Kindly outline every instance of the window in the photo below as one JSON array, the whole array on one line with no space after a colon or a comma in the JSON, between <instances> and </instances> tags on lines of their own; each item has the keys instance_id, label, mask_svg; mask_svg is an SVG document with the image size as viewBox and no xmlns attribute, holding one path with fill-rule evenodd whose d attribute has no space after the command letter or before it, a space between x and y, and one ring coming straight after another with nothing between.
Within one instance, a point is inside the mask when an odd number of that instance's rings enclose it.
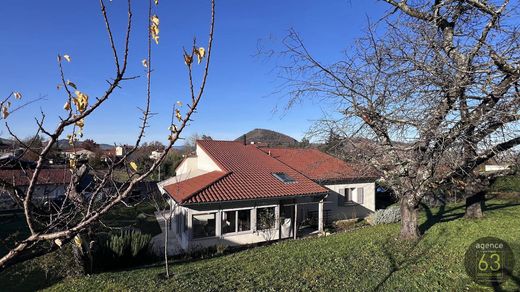
<instances>
[{"instance_id":1,"label":"window","mask_svg":"<svg viewBox=\"0 0 520 292\"><path fill-rule=\"evenodd\" d=\"M356 189L357 188L344 188L339 190L338 201L338 206L342 206L353 201L354 200L353 196Z\"/></svg>"},{"instance_id":2,"label":"window","mask_svg":"<svg viewBox=\"0 0 520 292\"><path fill-rule=\"evenodd\" d=\"M283 172L275 172L277 173L273 173L273 176L284 183L288 184L291 183L296 183L296 181L291 177L290 176Z\"/></svg>"},{"instance_id":3,"label":"window","mask_svg":"<svg viewBox=\"0 0 520 292\"><path fill-rule=\"evenodd\" d=\"M222 213L222 232L223 234L232 232L236 232L236 216L237 212L235 211L226 211Z\"/></svg>"},{"instance_id":4,"label":"window","mask_svg":"<svg viewBox=\"0 0 520 292\"><path fill-rule=\"evenodd\" d=\"M239 232L243 231L247 231L251 229L251 210L239 210L237 215L238 217L238 230Z\"/></svg>"},{"instance_id":5,"label":"window","mask_svg":"<svg viewBox=\"0 0 520 292\"><path fill-rule=\"evenodd\" d=\"M215 213L211 213L207 214L201 214L193 215L192 220L193 234L193 238L199 238L215 236L216 222L215 217L216 217Z\"/></svg>"},{"instance_id":6,"label":"window","mask_svg":"<svg viewBox=\"0 0 520 292\"><path fill-rule=\"evenodd\" d=\"M246 210L230 211L224 211L222 214L222 234L237 232L247 231L251 229L251 209Z\"/></svg>"},{"instance_id":7,"label":"window","mask_svg":"<svg viewBox=\"0 0 520 292\"><path fill-rule=\"evenodd\" d=\"M357 193L358 195L357 201L359 204L363 204L364 202L364 188L359 188Z\"/></svg>"},{"instance_id":8,"label":"window","mask_svg":"<svg viewBox=\"0 0 520 292\"><path fill-rule=\"evenodd\" d=\"M266 208L258 208L257 211L257 215L256 220L257 218L256 226L257 224L257 230L262 230L271 229L275 227L275 207L268 207Z\"/></svg>"},{"instance_id":9,"label":"window","mask_svg":"<svg viewBox=\"0 0 520 292\"><path fill-rule=\"evenodd\" d=\"M339 192L338 197L337 195L338 200L337 204L339 205L337 206L343 206L345 203L345 198L346 194L345 196L346 189L340 189Z\"/></svg>"},{"instance_id":10,"label":"window","mask_svg":"<svg viewBox=\"0 0 520 292\"><path fill-rule=\"evenodd\" d=\"M356 189L354 188L348 188L346 189L347 197L347 201L350 202L354 201L354 193Z\"/></svg>"}]
</instances>

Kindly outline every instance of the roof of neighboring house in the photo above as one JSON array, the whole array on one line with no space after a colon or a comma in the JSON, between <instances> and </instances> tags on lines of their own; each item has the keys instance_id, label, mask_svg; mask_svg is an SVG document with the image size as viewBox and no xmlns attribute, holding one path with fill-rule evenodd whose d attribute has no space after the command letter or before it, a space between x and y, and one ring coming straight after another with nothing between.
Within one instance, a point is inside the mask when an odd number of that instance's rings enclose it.
<instances>
[{"instance_id":1,"label":"roof of neighboring house","mask_svg":"<svg viewBox=\"0 0 520 292\"><path fill-rule=\"evenodd\" d=\"M374 170L366 166L349 163L315 149L311 148L261 148L264 152L269 154L274 158L282 162L308 177L316 181L333 181L344 180L373 179L379 177Z\"/></svg>"},{"instance_id":2,"label":"roof of neighboring house","mask_svg":"<svg viewBox=\"0 0 520 292\"><path fill-rule=\"evenodd\" d=\"M84 148L78 147L74 148L72 148L64 150L63 152L70 153L95 153L92 151Z\"/></svg>"},{"instance_id":3,"label":"roof of neighboring house","mask_svg":"<svg viewBox=\"0 0 520 292\"><path fill-rule=\"evenodd\" d=\"M254 145L244 145L240 142L229 141L201 140L196 142L222 170L211 172L183 181L161 186L178 202L186 204L255 199L325 194L328 190L297 171L281 162L271 157ZM284 173L294 180L295 182L285 183L275 177L273 173Z\"/></svg>"},{"instance_id":4,"label":"roof of neighboring house","mask_svg":"<svg viewBox=\"0 0 520 292\"><path fill-rule=\"evenodd\" d=\"M68 169L62 168L64 169L41 169L37 182L37 183L41 185L62 184L69 184L71 177L71 171ZM27 186L29 183L33 173L32 169L23 170L21 169L0 169L0 183L3 182L16 186Z\"/></svg>"}]
</instances>

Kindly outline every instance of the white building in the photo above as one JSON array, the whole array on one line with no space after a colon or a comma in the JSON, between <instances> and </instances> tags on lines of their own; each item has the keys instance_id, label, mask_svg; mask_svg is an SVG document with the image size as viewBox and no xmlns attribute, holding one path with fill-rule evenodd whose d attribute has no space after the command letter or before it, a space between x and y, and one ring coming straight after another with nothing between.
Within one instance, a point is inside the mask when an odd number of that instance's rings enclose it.
<instances>
[{"instance_id":1,"label":"white building","mask_svg":"<svg viewBox=\"0 0 520 292\"><path fill-rule=\"evenodd\" d=\"M261 148L256 145L245 145L239 142L203 140L197 142L195 156L185 158L176 169L176 176L159 183L160 190L171 197L170 203L174 214L173 224L161 228L169 228L171 253L187 252L214 245L242 245L293 237L312 228L318 232L322 232L325 224L336 220L363 217L375 210L375 176L373 172L364 171L361 167L349 164L314 149L276 148Z\"/></svg>"},{"instance_id":2,"label":"white building","mask_svg":"<svg viewBox=\"0 0 520 292\"><path fill-rule=\"evenodd\" d=\"M71 171L66 168L54 168L50 169L41 169L33 194L33 203L38 204L44 204L65 195L66 191L71 179ZM33 173L33 170L29 169L25 170L19 169L0 169L0 210L13 210L21 208L17 202L13 200L13 192L23 195L26 191Z\"/></svg>"}]
</instances>

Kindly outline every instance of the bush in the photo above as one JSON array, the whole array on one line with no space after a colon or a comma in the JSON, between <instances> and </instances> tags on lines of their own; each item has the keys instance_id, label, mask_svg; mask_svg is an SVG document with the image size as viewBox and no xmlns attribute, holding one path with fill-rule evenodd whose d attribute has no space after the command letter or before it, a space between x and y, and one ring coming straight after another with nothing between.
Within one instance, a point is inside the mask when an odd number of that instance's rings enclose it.
<instances>
[{"instance_id":1,"label":"bush","mask_svg":"<svg viewBox=\"0 0 520 292\"><path fill-rule=\"evenodd\" d=\"M338 231L345 231L350 230L355 228L358 220L356 219L348 219L346 220L341 220L334 222L334 226L337 232Z\"/></svg>"},{"instance_id":2,"label":"bush","mask_svg":"<svg viewBox=\"0 0 520 292\"><path fill-rule=\"evenodd\" d=\"M50 282L56 281L60 280L64 278L78 276L83 275L84 271L80 264L74 257L72 244L65 244L62 248L39 257L33 261L36 265L35 266L40 269L44 274L46 280Z\"/></svg>"},{"instance_id":3,"label":"bush","mask_svg":"<svg viewBox=\"0 0 520 292\"><path fill-rule=\"evenodd\" d=\"M495 182L491 185L489 191L492 192L516 193L520 193L520 177L518 176L506 176L502 177L498 177Z\"/></svg>"},{"instance_id":4,"label":"bush","mask_svg":"<svg viewBox=\"0 0 520 292\"><path fill-rule=\"evenodd\" d=\"M94 261L98 269L102 269L131 266L140 263L145 258L148 245L151 239L151 235L141 233L141 231L133 229L124 229L119 232L114 234L102 233L98 234L97 237L99 248L95 253L95 257Z\"/></svg>"},{"instance_id":5,"label":"bush","mask_svg":"<svg viewBox=\"0 0 520 292\"><path fill-rule=\"evenodd\" d=\"M369 216L368 220L372 225L387 224L398 222L402 219L401 218L400 210L399 206L391 206L385 209L377 210L376 212Z\"/></svg>"}]
</instances>

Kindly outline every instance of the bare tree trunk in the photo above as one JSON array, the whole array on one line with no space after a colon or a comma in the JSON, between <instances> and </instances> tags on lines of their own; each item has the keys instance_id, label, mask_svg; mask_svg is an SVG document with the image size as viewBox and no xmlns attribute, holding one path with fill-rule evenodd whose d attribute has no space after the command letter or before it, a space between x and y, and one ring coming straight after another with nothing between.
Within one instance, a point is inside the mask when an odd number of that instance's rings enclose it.
<instances>
[{"instance_id":1,"label":"bare tree trunk","mask_svg":"<svg viewBox=\"0 0 520 292\"><path fill-rule=\"evenodd\" d=\"M465 218L474 219L483 218L483 209L485 202L485 192L483 191L479 191L472 195L468 196L466 196L466 205Z\"/></svg>"},{"instance_id":2,"label":"bare tree trunk","mask_svg":"<svg viewBox=\"0 0 520 292\"><path fill-rule=\"evenodd\" d=\"M411 206L408 202L407 198L403 197L400 201L401 219L401 224L400 237L401 239L412 240L418 239L420 236L420 232L418 227L417 214L417 206Z\"/></svg>"},{"instance_id":3,"label":"bare tree trunk","mask_svg":"<svg viewBox=\"0 0 520 292\"><path fill-rule=\"evenodd\" d=\"M167 219L165 219L165 229L164 248L164 258L165 262L166 278L169 278L169 274L168 255L168 238L169 220Z\"/></svg>"}]
</instances>

